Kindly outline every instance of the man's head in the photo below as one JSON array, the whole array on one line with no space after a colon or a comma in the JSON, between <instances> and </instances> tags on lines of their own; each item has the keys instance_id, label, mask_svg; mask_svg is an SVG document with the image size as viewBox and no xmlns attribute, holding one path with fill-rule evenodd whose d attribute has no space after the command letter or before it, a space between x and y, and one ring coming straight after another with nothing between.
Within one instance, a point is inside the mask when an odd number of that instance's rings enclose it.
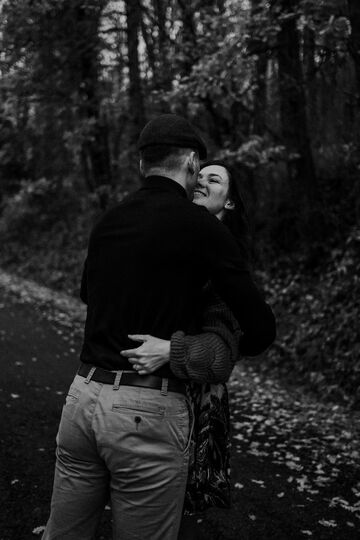
<instances>
[{"instance_id":1,"label":"man's head","mask_svg":"<svg viewBox=\"0 0 360 540\"><path fill-rule=\"evenodd\" d=\"M196 182L197 176L199 169L199 158L203 160L206 156L206 147L202 139L196 132L191 124L185 119L179 116L172 114L164 114L152 120L145 126L140 135L138 143L138 147L140 151L140 166L142 174L146 177L155 174L167 176L177 181L190 193Z\"/></svg>"}]
</instances>

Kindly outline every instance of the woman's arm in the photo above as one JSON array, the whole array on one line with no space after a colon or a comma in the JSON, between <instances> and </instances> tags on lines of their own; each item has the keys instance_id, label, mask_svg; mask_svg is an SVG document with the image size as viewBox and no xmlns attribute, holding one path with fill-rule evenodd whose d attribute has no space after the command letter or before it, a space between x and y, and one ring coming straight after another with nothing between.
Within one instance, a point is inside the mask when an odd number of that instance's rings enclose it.
<instances>
[{"instance_id":1,"label":"woman's arm","mask_svg":"<svg viewBox=\"0 0 360 540\"><path fill-rule=\"evenodd\" d=\"M189 379L199 382L218 383L227 381L238 358L238 350L241 333L240 329L235 319L225 304L209 290L205 293L202 325L202 333L195 335L186 335L181 331L176 332L171 336L171 341L159 339L149 335L129 335L131 339L144 342L139 348L122 351L122 355L128 358L140 375L152 373L166 363L170 362L170 367L174 375L182 379Z\"/></svg>"},{"instance_id":2,"label":"woman's arm","mask_svg":"<svg viewBox=\"0 0 360 540\"><path fill-rule=\"evenodd\" d=\"M236 320L224 302L213 294L210 294L203 313L202 333L192 336L180 331L174 333L171 338L170 365L172 371L178 378L189 379L199 382L218 383L227 381L239 356L239 345L241 332Z\"/></svg>"}]
</instances>

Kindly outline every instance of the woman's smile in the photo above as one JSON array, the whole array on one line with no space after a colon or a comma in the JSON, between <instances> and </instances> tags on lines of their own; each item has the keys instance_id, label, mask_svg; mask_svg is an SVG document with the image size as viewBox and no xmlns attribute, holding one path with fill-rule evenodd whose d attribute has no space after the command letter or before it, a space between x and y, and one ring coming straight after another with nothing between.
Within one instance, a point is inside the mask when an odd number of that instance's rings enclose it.
<instances>
[{"instance_id":1,"label":"woman's smile","mask_svg":"<svg viewBox=\"0 0 360 540\"><path fill-rule=\"evenodd\" d=\"M207 196L207 193L205 191L201 191L198 187L194 190L193 194L194 198L199 197Z\"/></svg>"}]
</instances>

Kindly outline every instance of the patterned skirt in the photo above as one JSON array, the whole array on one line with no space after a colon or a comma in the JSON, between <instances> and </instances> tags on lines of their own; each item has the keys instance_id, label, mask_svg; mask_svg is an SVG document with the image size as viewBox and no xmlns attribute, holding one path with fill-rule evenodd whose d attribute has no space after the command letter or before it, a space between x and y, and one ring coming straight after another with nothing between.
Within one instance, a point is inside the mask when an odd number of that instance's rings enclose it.
<instances>
[{"instance_id":1,"label":"patterned skirt","mask_svg":"<svg viewBox=\"0 0 360 540\"><path fill-rule=\"evenodd\" d=\"M193 408L194 418L194 427L190 449L190 457L188 479L185 498L184 509L185 515L203 511L210 507L230 508L231 502L230 463L230 418L227 388L225 384L201 384L189 382L187 386L188 396Z\"/></svg>"}]
</instances>

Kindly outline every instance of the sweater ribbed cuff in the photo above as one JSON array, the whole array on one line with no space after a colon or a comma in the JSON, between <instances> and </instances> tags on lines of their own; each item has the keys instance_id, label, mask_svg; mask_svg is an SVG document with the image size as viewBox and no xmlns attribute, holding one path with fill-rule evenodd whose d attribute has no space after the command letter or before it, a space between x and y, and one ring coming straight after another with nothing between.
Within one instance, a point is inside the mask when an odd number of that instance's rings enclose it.
<instances>
[{"instance_id":1,"label":"sweater ribbed cuff","mask_svg":"<svg viewBox=\"0 0 360 540\"><path fill-rule=\"evenodd\" d=\"M188 379L186 368L186 356L185 335L183 331L178 331L173 333L171 337L170 352L170 368L176 377L183 379Z\"/></svg>"}]
</instances>

